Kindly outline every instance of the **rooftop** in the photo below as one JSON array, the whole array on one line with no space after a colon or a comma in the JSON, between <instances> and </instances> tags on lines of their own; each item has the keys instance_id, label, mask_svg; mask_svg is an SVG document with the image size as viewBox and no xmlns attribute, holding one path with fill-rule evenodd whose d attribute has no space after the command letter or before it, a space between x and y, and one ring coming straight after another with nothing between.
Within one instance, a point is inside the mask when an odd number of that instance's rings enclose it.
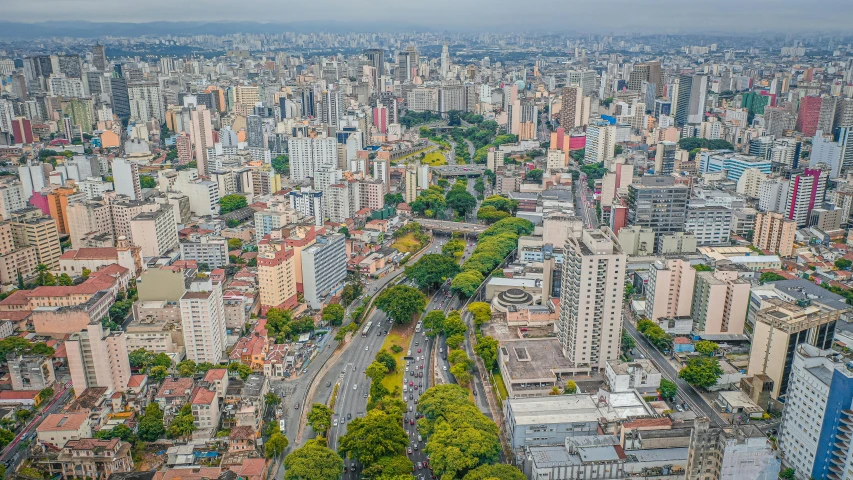
<instances>
[{"instance_id":1,"label":"rooftop","mask_svg":"<svg viewBox=\"0 0 853 480\"><path fill-rule=\"evenodd\" d=\"M37 428L37 432L65 431L68 430L78 430L84 423L88 422L88 414L84 413L69 413L65 414L51 414L47 416Z\"/></svg>"},{"instance_id":2,"label":"rooftop","mask_svg":"<svg viewBox=\"0 0 853 480\"><path fill-rule=\"evenodd\" d=\"M531 425L578 422L597 422L601 419L615 421L632 417L649 415L653 413L636 392L627 392L623 393L611 393L602 403L596 394L591 395L585 394L508 399L507 403L516 425Z\"/></svg>"}]
</instances>

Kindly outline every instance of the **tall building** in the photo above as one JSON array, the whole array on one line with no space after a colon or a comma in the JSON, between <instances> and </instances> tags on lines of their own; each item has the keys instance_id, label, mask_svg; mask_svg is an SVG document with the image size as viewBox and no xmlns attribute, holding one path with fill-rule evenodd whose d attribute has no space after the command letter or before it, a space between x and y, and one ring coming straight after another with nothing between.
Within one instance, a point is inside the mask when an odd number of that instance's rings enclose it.
<instances>
[{"instance_id":1,"label":"tall building","mask_svg":"<svg viewBox=\"0 0 853 480\"><path fill-rule=\"evenodd\" d=\"M769 251L784 257L788 257L792 256L797 225L795 221L786 218L781 213L773 212L761 213L760 211L756 216L753 237L753 245L758 248L765 251Z\"/></svg>"},{"instance_id":2,"label":"tall building","mask_svg":"<svg viewBox=\"0 0 853 480\"><path fill-rule=\"evenodd\" d=\"M214 141L213 130L210 111L204 105L198 105L190 111L192 142L199 175L203 176L208 175L213 168L210 164L210 160L209 149L214 146Z\"/></svg>"},{"instance_id":3,"label":"tall building","mask_svg":"<svg viewBox=\"0 0 853 480\"><path fill-rule=\"evenodd\" d=\"M814 136L818 128L820 118L822 99L820 96L810 96L803 97L800 101L799 109L796 122L796 130L808 137Z\"/></svg>"},{"instance_id":4,"label":"tall building","mask_svg":"<svg viewBox=\"0 0 853 480\"><path fill-rule=\"evenodd\" d=\"M708 245L725 245L730 243L730 237L733 217L731 209L720 205L710 205L704 204L700 201L688 204L686 220L684 230L693 234L696 239L697 244L701 246Z\"/></svg>"},{"instance_id":5,"label":"tall building","mask_svg":"<svg viewBox=\"0 0 853 480\"><path fill-rule=\"evenodd\" d=\"M159 209L152 212L142 212L130 221L133 245L139 247L141 255L145 257L157 257L165 255L178 247L177 221L174 214L174 208L170 205L161 205Z\"/></svg>"},{"instance_id":6,"label":"tall building","mask_svg":"<svg viewBox=\"0 0 853 480\"><path fill-rule=\"evenodd\" d=\"M326 211L323 192L313 190L307 187L300 190L294 190L288 193L288 197L290 202L290 208L306 216L314 218L315 225L322 226L324 222L324 214Z\"/></svg>"},{"instance_id":7,"label":"tall building","mask_svg":"<svg viewBox=\"0 0 853 480\"><path fill-rule=\"evenodd\" d=\"M20 181L14 180L0 183L0 220L10 219L12 212L26 207L26 200L24 194L23 184Z\"/></svg>"},{"instance_id":8,"label":"tall building","mask_svg":"<svg viewBox=\"0 0 853 480\"><path fill-rule=\"evenodd\" d=\"M129 93L129 91L126 79L121 77L114 76L110 78L110 91L112 102L112 111L118 118L123 120L128 119L131 115Z\"/></svg>"},{"instance_id":9,"label":"tall building","mask_svg":"<svg viewBox=\"0 0 853 480\"><path fill-rule=\"evenodd\" d=\"M107 60L105 51L105 47L97 42L92 48L92 64L97 71L103 72L107 71Z\"/></svg>"},{"instance_id":10,"label":"tall building","mask_svg":"<svg viewBox=\"0 0 853 480\"><path fill-rule=\"evenodd\" d=\"M655 175L671 175L675 170L675 163L676 153L678 149L676 142L662 141L657 144L655 159Z\"/></svg>"},{"instance_id":11,"label":"tall building","mask_svg":"<svg viewBox=\"0 0 853 480\"><path fill-rule=\"evenodd\" d=\"M141 183L139 173L139 164L133 161L122 158L114 158L112 165L113 180L115 189L117 194L126 196L132 200L142 200Z\"/></svg>"},{"instance_id":12,"label":"tall building","mask_svg":"<svg viewBox=\"0 0 853 480\"><path fill-rule=\"evenodd\" d=\"M186 358L197 363L206 362L217 364L224 355L226 343L225 313L221 285L209 280L202 282L192 282L188 291L184 293L180 300L181 316L181 324L186 352Z\"/></svg>"},{"instance_id":13,"label":"tall building","mask_svg":"<svg viewBox=\"0 0 853 480\"><path fill-rule=\"evenodd\" d=\"M787 218L796 222L798 227L803 227L807 226L811 212L816 206L820 206L824 200L827 176L825 172L815 169L805 169L803 173L799 174L793 176L789 184L788 193L785 205L785 213Z\"/></svg>"},{"instance_id":14,"label":"tall building","mask_svg":"<svg viewBox=\"0 0 853 480\"><path fill-rule=\"evenodd\" d=\"M794 468L796 478L806 478L839 480L850 478L850 471L853 467L850 432L853 427L853 372L838 352L820 349L808 344L801 344L794 347L791 372L782 420L779 430L778 443L784 468Z\"/></svg>"},{"instance_id":15,"label":"tall building","mask_svg":"<svg viewBox=\"0 0 853 480\"><path fill-rule=\"evenodd\" d=\"M666 176L645 176L639 178L639 182L628 185L628 224L647 227L651 228L656 235L683 231L686 220L687 207L690 188L686 185L675 183L675 178Z\"/></svg>"},{"instance_id":16,"label":"tall building","mask_svg":"<svg viewBox=\"0 0 853 480\"><path fill-rule=\"evenodd\" d=\"M710 420L704 416L694 419L694 426L688 450L687 479L694 480L720 480L763 479L768 480L778 478L780 463L776 457L772 443L762 431L753 424L736 424L719 428L710 426Z\"/></svg>"},{"instance_id":17,"label":"tall building","mask_svg":"<svg viewBox=\"0 0 853 480\"><path fill-rule=\"evenodd\" d=\"M373 78L371 78L371 85L374 91L379 91L380 79L384 74L384 49L367 49L363 52L367 58L368 63L373 69Z\"/></svg>"},{"instance_id":18,"label":"tall building","mask_svg":"<svg viewBox=\"0 0 853 480\"><path fill-rule=\"evenodd\" d=\"M418 195L418 164L416 163L407 165L404 171L404 182L405 186L404 197L406 203L410 204L416 200Z\"/></svg>"},{"instance_id":19,"label":"tall building","mask_svg":"<svg viewBox=\"0 0 853 480\"><path fill-rule=\"evenodd\" d=\"M440 74L442 78L447 78L449 72L450 64L450 58L448 45L445 43L442 47L441 55L440 60Z\"/></svg>"},{"instance_id":20,"label":"tall building","mask_svg":"<svg viewBox=\"0 0 853 480\"><path fill-rule=\"evenodd\" d=\"M156 119L161 122L165 120L165 107L160 84L156 82L141 81L127 84L128 90L128 99L130 106L130 117L135 120L146 122L152 119Z\"/></svg>"},{"instance_id":21,"label":"tall building","mask_svg":"<svg viewBox=\"0 0 853 480\"><path fill-rule=\"evenodd\" d=\"M316 138L304 137L291 137L288 141L288 146L290 154L290 166L291 180L295 182L300 182L310 177L314 177L318 169L324 165L337 165L337 145L335 137L320 137Z\"/></svg>"},{"instance_id":22,"label":"tall building","mask_svg":"<svg viewBox=\"0 0 853 480\"><path fill-rule=\"evenodd\" d=\"M301 267L301 258L295 258L294 249L288 246L285 241L272 239L267 235L258 243L258 275L261 309L264 314L270 308L289 309L293 308L298 304L297 293L297 284L295 263L299 261Z\"/></svg>"},{"instance_id":23,"label":"tall building","mask_svg":"<svg viewBox=\"0 0 853 480\"><path fill-rule=\"evenodd\" d=\"M595 94L598 90L598 85L597 76L595 70L588 70L569 70L566 74L566 85L581 87L583 96L587 97Z\"/></svg>"},{"instance_id":24,"label":"tall building","mask_svg":"<svg viewBox=\"0 0 853 480\"><path fill-rule=\"evenodd\" d=\"M100 321L94 321L87 325L85 330L72 334L65 342L68 364L76 397L80 396L87 388L96 387L106 387L109 391L120 392L126 391L131 374L125 333L120 331L114 332L103 328Z\"/></svg>"},{"instance_id":25,"label":"tall building","mask_svg":"<svg viewBox=\"0 0 853 480\"><path fill-rule=\"evenodd\" d=\"M582 87L576 87L569 86L562 89L562 100L560 114L560 123L561 127L567 130L574 128L583 126L588 124L591 110L589 97L584 97Z\"/></svg>"},{"instance_id":26,"label":"tall building","mask_svg":"<svg viewBox=\"0 0 853 480\"><path fill-rule=\"evenodd\" d=\"M25 214L13 214L11 224L15 245L19 247L30 246L35 248L38 262L46 265L53 270L59 267L59 258L62 253L56 223L53 218L45 216L32 217Z\"/></svg>"},{"instance_id":27,"label":"tall building","mask_svg":"<svg viewBox=\"0 0 853 480\"><path fill-rule=\"evenodd\" d=\"M655 321L661 318L680 317L690 316L695 281L696 271L688 261L681 259L670 259L668 260L654 262L649 269L649 279L646 288L646 305L645 314L648 319Z\"/></svg>"},{"instance_id":28,"label":"tall building","mask_svg":"<svg viewBox=\"0 0 853 480\"><path fill-rule=\"evenodd\" d=\"M661 73L661 64L659 61L647 62L636 64L629 77L628 84L628 90L640 91L643 83L644 82L655 85L655 97L659 97L663 95L664 82Z\"/></svg>"},{"instance_id":29,"label":"tall building","mask_svg":"<svg viewBox=\"0 0 853 480\"><path fill-rule=\"evenodd\" d=\"M672 95L673 104L672 108L677 126L682 126L688 124L700 124L704 116L708 77L704 75L687 75L683 74L676 77Z\"/></svg>"},{"instance_id":30,"label":"tall building","mask_svg":"<svg viewBox=\"0 0 853 480\"><path fill-rule=\"evenodd\" d=\"M326 90L321 93L320 110L320 118L321 122L325 123L332 127L336 128L340 127L340 121L343 110L343 96L341 92L336 90Z\"/></svg>"},{"instance_id":31,"label":"tall building","mask_svg":"<svg viewBox=\"0 0 853 480\"><path fill-rule=\"evenodd\" d=\"M693 331L709 334L735 334L739 335L743 333L749 301L750 291L750 283L738 277L737 271L716 270L712 272L699 272L696 276L691 313L693 320Z\"/></svg>"},{"instance_id":32,"label":"tall building","mask_svg":"<svg viewBox=\"0 0 853 480\"><path fill-rule=\"evenodd\" d=\"M579 238L569 237L565 245L565 258L562 270L562 286L558 330L558 336L564 354L578 371L585 371L604 370L607 361L619 358L622 324L622 308L624 293L624 278L627 259L616 238L609 229L595 230L586 229L582 232Z\"/></svg>"},{"instance_id":33,"label":"tall building","mask_svg":"<svg viewBox=\"0 0 853 480\"><path fill-rule=\"evenodd\" d=\"M326 236L317 236L314 244L302 251L301 258L304 298L313 309L320 310L329 298L341 287L346 276L346 265L347 259L345 235L338 233Z\"/></svg>"},{"instance_id":34,"label":"tall building","mask_svg":"<svg viewBox=\"0 0 853 480\"><path fill-rule=\"evenodd\" d=\"M756 312L747 375L765 374L773 380L773 388L769 395L775 399L784 399L788 391L793 366L794 352L797 346L804 343L822 349L829 349L832 345L837 322L840 318L842 311L830 307L824 308L824 304L817 300L793 303L777 298L764 299L764 307Z\"/></svg>"},{"instance_id":35,"label":"tall building","mask_svg":"<svg viewBox=\"0 0 853 480\"><path fill-rule=\"evenodd\" d=\"M264 132L263 118L257 115L249 115L246 119L246 140L249 148L266 148L266 140Z\"/></svg>"},{"instance_id":36,"label":"tall building","mask_svg":"<svg viewBox=\"0 0 853 480\"><path fill-rule=\"evenodd\" d=\"M584 159L584 163L590 164L603 163L607 169L610 165L615 155L616 137L616 126L605 122L593 122L587 127Z\"/></svg>"}]
</instances>

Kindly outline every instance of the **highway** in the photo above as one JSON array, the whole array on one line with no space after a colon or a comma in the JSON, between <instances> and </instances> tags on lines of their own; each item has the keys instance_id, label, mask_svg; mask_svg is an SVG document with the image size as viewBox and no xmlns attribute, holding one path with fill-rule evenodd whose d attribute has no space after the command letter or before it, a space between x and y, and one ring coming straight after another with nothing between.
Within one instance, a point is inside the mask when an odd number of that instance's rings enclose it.
<instances>
[{"instance_id":1,"label":"highway","mask_svg":"<svg viewBox=\"0 0 853 480\"><path fill-rule=\"evenodd\" d=\"M660 352L652 346L644 336L638 332L632 322L630 312L623 311L623 325L635 342L637 351L652 362L666 379L675 382L679 388L676 397L676 403L681 404L685 403L698 415L708 417L715 426L724 426L728 424L710 404L688 383L678 377L678 372Z\"/></svg>"},{"instance_id":2,"label":"highway","mask_svg":"<svg viewBox=\"0 0 853 480\"><path fill-rule=\"evenodd\" d=\"M573 189L575 192L576 214L584 220L585 224L588 228L598 228L599 225L594 204L595 200L593 195L589 188L586 174L581 172L577 183Z\"/></svg>"}]
</instances>

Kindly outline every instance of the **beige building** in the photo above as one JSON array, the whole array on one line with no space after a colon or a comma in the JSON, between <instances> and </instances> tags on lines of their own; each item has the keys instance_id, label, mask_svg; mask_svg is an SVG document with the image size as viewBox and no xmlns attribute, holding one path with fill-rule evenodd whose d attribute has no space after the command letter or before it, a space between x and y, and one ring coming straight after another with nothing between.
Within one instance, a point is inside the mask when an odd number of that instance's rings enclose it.
<instances>
[{"instance_id":1,"label":"beige building","mask_svg":"<svg viewBox=\"0 0 853 480\"><path fill-rule=\"evenodd\" d=\"M11 226L15 245L20 247L29 246L34 247L38 262L46 265L53 270L58 269L61 252L61 248L55 219L44 216L32 218L25 218L16 219L14 214Z\"/></svg>"},{"instance_id":2,"label":"beige building","mask_svg":"<svg viewBox=\"0 0 853 480\"><path fill-rule=\"evenodd\" d=\"M72 245L75 249L83 246L83 239L92 233L99 234L107 234L114 237L112 210L111 205L102 201L91 200L79 202L71 202L66 209L68 227Z\"/></svg>"},{"instance_id":3,"label":"beige building","mask_svg":"<svg viewBox=\"0 0 853 480\"><path fill-rule=\"evenodd\" d=\"M646 288L646 317L651 320L667 317L681 317L690 316L696 275L696 271L688 261L681 259L672 259L663 261L657 261L653 263L649 271L649 279Z\"/></svg>"},{"instance_id":4,"label":"beige building","mask_svg":"<svg viewBox=\"0 0 853 480\"><path fill-rule=\"evenodd\" d=\"M145 203L137 201L127 200L122 200L111 204L112 216L112 220L114 228L114 238L124 237L132 241L131 220L142 213L149 212L153 212L159 209L161 205L154 203Z\"/></svg>"},{"instance_id":5,"label":"beige building","mask_svg":"<svg viewBox=\"0 0 853 480\"><path fill-rule=\"evenodd\" d=\"M133 218L130 223L133 244L141 248L141 256L146 257L154 257L163 255L178 247L177 224L174 217L174 211L171 206L162 205L155 211L142 213Z\"/></svg>"},{"instance_id":6,"label":"beige building","mask_svg":"<svg viewBox=\"0 0 853 480\"><path fill-rule=\"evenodd\" d=\"M696 276L691 314L693 318L693 331L697 333L716 334L726 333L731 334L743 334L750 297L750 283L738 277L738 272L732 271L717 270L713 272L698 272Z\"/></svg>"},{"instance_id":7,"label":"beige building","mask_svg":"<svg viewBox=\"0 0 853 480\"><path fill-rule=\"evenodd\" d=\"M655 237L654 230L649 227L645 227L637 225L620 228L618 233L619 242L623 249L626 255L633 256L645 256L653 254L655 245Z\"/></svg>"},{"instance_id":8,"label":"beige building","mask_svg":"<svg viewBox=\"0 0 853 480\"><path fill-rule=\"evenodd\" d=\"M697 241L696 236L688 232L672 232L674 233L663 234L659 235L656 241L658 253L662 255L683 254L695 253L697 249Z\"/></svg>"},{"instance_id":9,"label":"beige building","mask_svg":"<svg viewBox=\"0 0 853 480\"><path fill-rule=\"evenodd\" d=\"M124 392L127 388L128 381L130 377L130 369L126 339L124 332L113 332L104 329L99 321L92 321L85 330L72 334L65 343L75 396L79 397L86 388L95 387L105 387L116 392Z\"/></svg>"},{"instance_id":10,"label":"beige building","mask_svg":"<svg viewBox=\"0 0 853 480\"><path fill-rule=\"evenodd\" d=\"M604 369L607 361L618 358L620 349L625 271L628 257L622 250L617 239L609 229L595 230L589 229L583 231L580 238L569 238L565 245L565 258L562 270L562 288L560 298L560 315L558 323L558 337L564 354L573 365L576 372L590 372Z\"/></svg>"},{"instance_id":11,"label":"beige building","mask_svg":"<svg viewBox=\"0 0 853 480\"><path fill-rule=\"evenodd\" d=\"M195 276L195 270L183 270L179 268L169 267L145 270L141 276L137 281L138 299L141 302L154 301L167 301L173 303L178 303L187 289L186 283Z\"/></svg>"},{"instance_id":12,"label":"beige building","mask_svg":"<svg viewBox=\"0 0 853 480\"><path fill-rule=\"evenodd\" d=\"M842 311L823 307L819 302L813 301L809 305L803 306L775 298L764 300L768 306L757 312L752 338L749 363L747 375L765 374L773 380L772 398L777 399L786 395L794 357L792 353L797 344L806 343L824 350L832 348L835 326L841 315Z\"/></svg>"},{"instance_id":13,"label":"beige building","mask_svg":"<svg viewBox=\"0 0 853 480\"><path fill-rule=\"evenodd\" d=\"M38 260L35 247L31 246L20 246L16 245L12 229L12 222L8 221L0 221L0 284L6 285L16 283L19 272L23 278L28 278L34 275Z\"/></svg>"},{"instance_id":14,"label":"beige building","mask_svg":"<svg viewBox=\"0 0 853 480\"><path fill-rule=\"evenodd\" d=\"M127 338L128 350L132 352L141 348L154 353L182 353L184 349L184 341L181 324L180 306L164 301L155 301L135 302L133 306L134 320L126 326L125 334Z\"/></svg>"},{"instance_id":15,"label":"beige building","mask_svg":"<svg viewBox=\"0 0 853 480\"><path fill-rule=\"evenodd\" d=\"M19 355L15 354L12 359L8 356L6 358L13 390L41 390L45 388L52 387L56 380L51 356L41 355Z\"/></svg>"},{"instance_id":16,"label":"beige building","mask_svg":"<svg viewBox=\"0 0 853 480\"><path fill-rule=\"evenodd\" d=\"M404 199L406 203L410 204L415 201L418 195L418 175L417 162L416 162L407 166L404 172L404 180L405 184Z\"/></svg>"},{"instance_id":17,"label":"beige building","mask_svg":"<svg viewBox=\"0 0 853 480\"><path fill-rule=\"evenodd\" d=\"M741 175L737 183L736 190L737 193L751 198L760 198L760 187L763 182L767 180L768 175L755 168L747 168Z\"/></svg>"},{"instance_id":18,"label":"beige building","mask_svg":"<svg viewBox=\"0 0 853 480\"><path fill-rule=\"evenodd\" d=\"M295 307L297 303L297 276L295 264L301 263L301 259L296 256L293 248L290 248L283 240L274 240L268 237L259 242L258 251L258 274L261 308L264 313L270 308L280 308L289 309Z\"/></svg>"},{"instance_id":19,"label":"beige building","mask_svg":"<svg viewBox=\"0 0 853 480\"><path fill-rule=\"evenodd\" d=\"M52 445L61 449L69 441L92 437L92 432L87 412L82 413L57 413L48 415L36 430L39 443Z\"/></svg>"},{"instance_id":20,"label":"beige building","mask_svg":"<svg viewBox=\"0 0 853 480\"><path fill-rule=\"evenodd\" d=\"M795 221L785 218L783 214L774 212L770 212L764 213L760 212L756 214L754 231L753 236L753 245L761 250L770 251L784 257L789 257L793 255L793 249L797 225Z\"/></svg>"}]
</instances>

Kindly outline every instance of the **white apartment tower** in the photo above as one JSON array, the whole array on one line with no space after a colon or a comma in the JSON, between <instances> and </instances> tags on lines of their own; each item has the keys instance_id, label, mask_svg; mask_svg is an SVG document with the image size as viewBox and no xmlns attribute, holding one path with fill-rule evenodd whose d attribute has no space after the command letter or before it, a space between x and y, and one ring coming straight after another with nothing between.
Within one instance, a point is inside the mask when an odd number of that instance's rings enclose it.
<instances>
[{"instance_id":1,"label":"white apartment tower","mask_svg":"<svg viewBox=\"0 0 853 480\"><path fill-rule=\"evenodd\" d=\"M320 166L325 165L337 165L337 146L336 139L331 137L307 138L309 137L293 137L288 140L288 146L290 154L291 180L295 182L300 182L309 177L314 177Z\"/></svg>"},{"instance_id":2,"label":"white apartment tower","mask_svg":"<svg viewBox=\"0 0 853 480\"><path fill-rule=\"evenodd\" d=\"M564 355L573 363L577 371L590 373L595 370L603 370L608 360L617 359L619 355L622 325L622 310L624 290L624 280L627 258L612 231L605 228L600 230L584 229L580 238L568 237L565 248L558 333Z\"/></svg>"},{"instance_id":3,"label":"white apartment tower","mask_svg":"<svg viewBox=\"0 0 853 480\"><path fill-rule=\"evenodd\" d=\"M186 358L199 363L203 362L218 363L224 353L226 345L226 329L224 304L220 284L208 281L194 282L190 285L190 290L184 293L180 300L181 316L181 321L186 351Z\"/></svg>"}]
</instances>

